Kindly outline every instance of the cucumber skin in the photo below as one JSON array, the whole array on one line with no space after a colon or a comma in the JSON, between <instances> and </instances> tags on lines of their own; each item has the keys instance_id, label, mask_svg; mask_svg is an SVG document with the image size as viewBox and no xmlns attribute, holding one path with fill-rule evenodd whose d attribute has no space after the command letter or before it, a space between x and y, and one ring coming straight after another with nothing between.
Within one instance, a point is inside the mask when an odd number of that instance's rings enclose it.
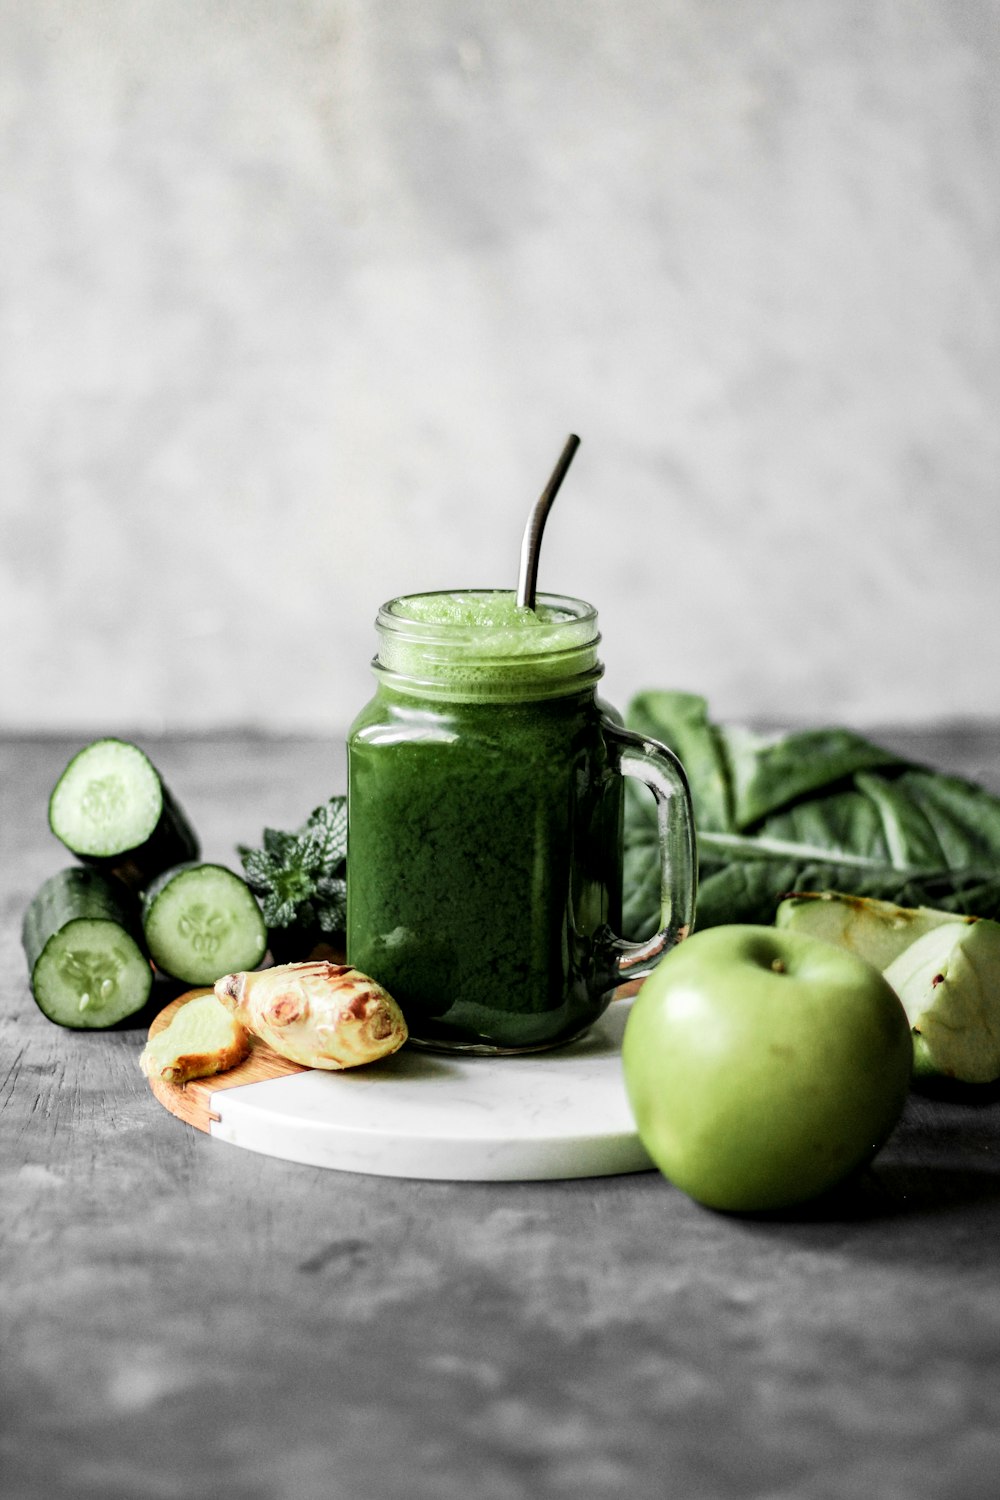
<instances>
[{"instance_id":1,"label":"cucumber skin","mask_svg":"<svg viewBox=\"0 0 1000 1500\"><path fill-rule=\"evenodd\" d=\"M143 936L139 904L132 892L124 885L97 872L83 867L70 867L58 871L44 882L26 909L22 923L21 939L26 958L34 1000L48 1019L65 1027L69 1024L51 1015L35 994L34 977L36 966L49 940L72 921L82 919L104 921L125 931L145 957L147 952ZM150 984L146 995L134 1009L141 1010L152 987L153 970L150 966ZM74 1029L102 1029L91 1025Z\"/></svg>"},{"instance_id":2,"label":"cucumber skin","mask_svg":"<svg viewBox=\"0 0 1000 1500\"><path fill-rule=\"evenodd\" d=\"M73 756L63 772L60 781L77 759L95 744L124 744L138 751L150 765L159 782L161 794L161 812L156 825L147 839L137 846L110 856L82 854L66 842L52 825L52 804L54 793L50 796L48 818L50 829L65 847L85 866L104 874L114 875L136 892L142 891L160 872L187 861L196 861L200 854L199 840L186 815L148 755L132 742L105 735L99 740L90 742Z\"/></svg>"},{"instance_id":3,"label":"cucumber skin","mask_svg":"<svg viewBox=\"0 0 1000 1500\"><path fill-rule=\"evenodd\" d=\"M144 949L140 912L137 900L127 888L115 883L100 873L84 867L70 867L57 872L46 880L33 898L24 914L21 938L29 967L32 971L49 938L74 919L107 920L122 928Z\"/></svg>"}]
</instances>

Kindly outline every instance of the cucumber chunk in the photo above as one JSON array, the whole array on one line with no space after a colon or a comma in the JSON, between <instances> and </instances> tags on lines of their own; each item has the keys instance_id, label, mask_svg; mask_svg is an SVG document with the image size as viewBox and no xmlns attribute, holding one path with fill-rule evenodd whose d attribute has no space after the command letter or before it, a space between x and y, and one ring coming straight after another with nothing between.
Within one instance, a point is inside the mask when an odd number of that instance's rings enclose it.
<instances>
[{"instance_id":1,"label":"cucumber chunk","mask_svg":"<svg viewBox=\"0 0 1000 1500\"><path fill-rule=\"evenodd\" d=\"M143 948L138 903L123 884L86 868L74 867L57 872L42 885L27 909L22 926L22 938L34 999L43 1013L56 1024L76 1029L104 1029L141 1010L149 998L154 974Z\"/></svg>"},{"instance_id":2,"label":"cucumber chunk","mask_svg":"<svg viewBox=\"0 0 1000 1500\"><path fill-rule=\"evenodd\" d=\"M83 862L107 872L112 872L138 890L166 868L199 857L198 841L184 813L145 753L131 742L108 737L88 744L73 757L54 786L49 803L49 824L56 837Z\"/></svg>"},{"instance_id":3,"label":"cucumber chunk","mask_svg":"<svg viewBox=\"0 0 1000 1500\"><path fill-rule=\"evenodd\" d=\"M208 986L227 973L256 969L267 949L267 930L259 905L243 879L221 865L188 863L164 872L153 883L143 897L143 926L146 944L159 971L193 985Z\"/></svg>"}]
</instances>

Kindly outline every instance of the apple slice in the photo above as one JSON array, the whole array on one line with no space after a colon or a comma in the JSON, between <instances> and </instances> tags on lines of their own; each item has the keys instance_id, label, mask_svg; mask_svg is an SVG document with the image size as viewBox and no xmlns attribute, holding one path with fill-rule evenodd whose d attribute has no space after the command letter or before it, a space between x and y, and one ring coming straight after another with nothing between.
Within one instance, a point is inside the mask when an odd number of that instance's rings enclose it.
<instances>
[{"instance_id":1,"label":"apple slice","mask_svg":"<svg viewBox=\"0 0 1000 1500\"><path fill-rule=\"evenodd\" d=\"M914 1048L914 1071L917 1076L941 1075L970 1083L989 1083L1000 1077L1000 923L981 918L970 923L948 923L922 935L885 969L885 978L898 995L911 1024Z\"/></svg>"},{"instance_id":2,"label":"apple slice","mask_svg":"<svg viewBox=\"0 0 1000 1500\"><path fill-rule=\"evenodd\" d=\"M776 927L798 931L833 943L857 954L883 971L913 943L928 933L945 925L959 925L963 930L980 919L926 907L908 908L886 901L827 891L793 893L779 904L775 920Z\"/></svg>"}]
</instances>

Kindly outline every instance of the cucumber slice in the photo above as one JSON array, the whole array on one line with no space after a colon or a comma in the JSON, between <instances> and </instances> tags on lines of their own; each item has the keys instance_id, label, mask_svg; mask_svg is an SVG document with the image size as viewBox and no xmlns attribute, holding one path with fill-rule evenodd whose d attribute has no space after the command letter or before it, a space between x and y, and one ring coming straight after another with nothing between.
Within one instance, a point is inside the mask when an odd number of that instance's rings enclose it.
<instances>
[{"instance_id":1,"label":"cucumber slice","mask_svg":"<svg viewBox=\"0 0 1000 1500\"><path fill-rule=\"evenodd\" d=\"M76 1029L104 1029L142 1009L149 997L153 976L152 966L141 945L141 925L137 901L122 884L89 869L75 867L59 871L44 883L26 910L22 926L22 943L27 960L33 996L41 1011L56 1024Z\"/></svg>"},{"instance_id":2,"label":"cucumber slice","mask_svg":"<svg viewBox=\"0 0 1000 1500\"><path fill-rule=\"evenodd\" d=\"M208 986L227 973L256 969L267 949L267 930L259 905L246 883L232 871L218 864L186 864L164 872L153 883L143 897L143 926L146 943L159 971L193 985Z\"/></svg>"},{"instance_id":3,"label":"cucumber slice","mask_svg":"<svg viewBox=\"0 0 1000 1500\"><path fill-rule=\"evenodd\" d=\"M186 817L148 757L136 745L120 739L106 738L88 744L73 757L57 782L49 801L49 821L52 831L69 850L87 864L118 876L138 890L166 868L199 857L198 841Z\"/></svg>"}]
</instances>

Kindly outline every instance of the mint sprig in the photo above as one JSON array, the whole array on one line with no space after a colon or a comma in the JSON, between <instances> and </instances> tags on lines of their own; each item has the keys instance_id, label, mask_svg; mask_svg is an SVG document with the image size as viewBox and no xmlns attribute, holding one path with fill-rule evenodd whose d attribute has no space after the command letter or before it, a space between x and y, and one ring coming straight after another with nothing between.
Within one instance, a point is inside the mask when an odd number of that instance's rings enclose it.
<instances>
[{"instance_id":1,"label":"mint sprig","mask_svg":"<svg viewBox=\"0 0 1000 1500\"><path fill-rule=\"evenodd\" d=\"M260 900L264 917L269 929L300 928L333 936L343 932L346 921L347 814L345 796L335 796L312 812L300 829L288 832L265 827L260 848L238 845L247 883Z\"/></svg>"}]
</instances>

